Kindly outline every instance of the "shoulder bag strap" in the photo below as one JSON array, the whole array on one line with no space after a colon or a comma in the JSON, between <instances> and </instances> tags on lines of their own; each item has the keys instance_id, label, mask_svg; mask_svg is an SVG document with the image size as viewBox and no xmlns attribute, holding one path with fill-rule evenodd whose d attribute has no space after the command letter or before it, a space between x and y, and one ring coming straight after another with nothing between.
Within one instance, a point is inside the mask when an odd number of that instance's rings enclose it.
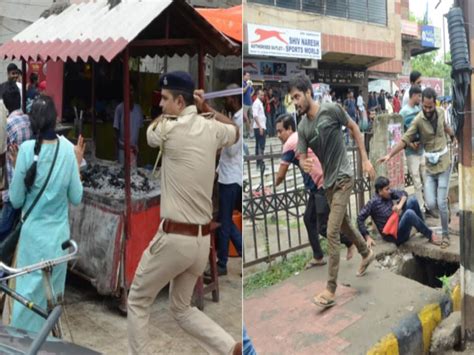
<instances>
[{"instance_id":1,"label":"shoulder bag strap","mask_svg":"<svg viewBox=\"0 0 474 355\"><path fill-rule=\"evenodd\" d=\"M36 197L33 203L25 214L21 220L23 224L29 215L39 200L43 193L49 181L52 174L52 172L56 162L58 154L60 142L60 138L58 136L58 141L55 152L53 161L48 174L47 178L40 191Z\"/></svg>"}]
</instances>

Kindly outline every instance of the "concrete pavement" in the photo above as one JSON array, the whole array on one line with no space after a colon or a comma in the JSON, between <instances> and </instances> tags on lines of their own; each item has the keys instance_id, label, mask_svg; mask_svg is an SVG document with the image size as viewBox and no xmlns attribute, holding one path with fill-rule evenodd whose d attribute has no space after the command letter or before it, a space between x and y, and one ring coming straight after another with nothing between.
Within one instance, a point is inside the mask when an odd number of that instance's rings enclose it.
<instances>
[{"instance_id":1,"label":"concrete pavement","mask_svg":"<svg viewBox=\"0 0 474 355\"><path fill-rule=\"evenodd\" d=\"M127 325L126 318L120 315L115 307L117 302L109 297L100 296L88 283L75 281L66 284L66 310L68 317L63 315L62 320L67 340L71 342L71 332L75 343L88 347L105 354L116 355L127 354ZM153 354L208 354L196 342L179 327L172 317L168 309L168 288L162 290L154 304L150 318L149 329L152 345L155 350ZM220 295L220 303L213 303L209 294L205 298L205 307L204 312L232 335L236 339L241 339L242 299L241 258L230 258L228 266L229 275L219 277Z\"/></svg>"},{"instance_id":2,"label":"concrete pavement","mask_svg":"<svg viewBox=\"0 0 474 355\"><path fill-rule=\"evenodd\" d=\"M337 293L337 305L330 309L323 311L311 303L312 296L325 288L327 274L327 266L307 270L271 288L259 291L244 301L244 322L259 354L364 354L404 318L419 311L427 304L438 302L443 296L443 292L379 268L375 262L364 277L360 278L354 276L361 260L360 256L356 256L350 261L341 260L339 275L339 287Z\"/></svg>"}]
</instances>

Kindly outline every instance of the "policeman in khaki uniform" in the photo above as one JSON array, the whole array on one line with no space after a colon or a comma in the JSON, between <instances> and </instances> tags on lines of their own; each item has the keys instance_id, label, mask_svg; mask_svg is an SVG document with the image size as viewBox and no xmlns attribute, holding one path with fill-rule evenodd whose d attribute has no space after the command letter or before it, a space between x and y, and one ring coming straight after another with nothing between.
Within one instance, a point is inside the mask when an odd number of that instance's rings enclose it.
<instances>
[{"instance_id":1,"label":"policeman in khaki uniform","mask_svg":"<svg viewBox=\"0 0 474 355\"><path fill-rule=\"evenodd\" d=\"M241 342L237 342L217 324L196 308L190 306L195 283L206 267L210 246L210 224L212 217L212 203L211 198L214 178L216 151L225 146L231 146L238 140L239 130L225 115L216 114L199 114L195 102L205 111L210 110L202 97L202 91L194 92L194 83L189 74L184 72L173 72L162 75L160 82L162 97L160 104L165 114L151 124L147 131L147 142L152 147L160 147L162 152L161 185L161 223L157 233L143 254L137 269L128 297L128 324L129 354L159 353L161 349L148 349L148 323L152 304L161 289L170 281L170 309L173 316L183 330L190 334L211 354L224 354L241 353Z\"/></svg>"}]
</instances>

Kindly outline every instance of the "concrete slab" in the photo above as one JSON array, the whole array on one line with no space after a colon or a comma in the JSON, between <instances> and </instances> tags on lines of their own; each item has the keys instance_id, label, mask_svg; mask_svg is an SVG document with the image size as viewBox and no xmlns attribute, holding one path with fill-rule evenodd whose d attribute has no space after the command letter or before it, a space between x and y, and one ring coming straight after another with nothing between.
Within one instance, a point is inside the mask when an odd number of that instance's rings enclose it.
<instances>
[{"instance_id":1,"label":"concrete slab","mask_svg":"<svg viewBox=\"0 0 474 355\"><path fill-rule=\"evenodd\" d=\"M337 296L337 305L327 311L322 311L311 303L312 296L324 289L327 276L327 267L316 268L302 272L278 285L259 291L244 301L244 322L259 354L364 354L405 317L422 309L424 305L439 300L443 295L442 291L433 289L385 270L372 266L365 277L359 278L355 276L361 258L357 256L351 261L341 260L339 275L339 286Z\"/></svg>"},{"instance_id":2,"label":"concrete slab","mask_svg":"<svg viewBox=\"0 0 474 355\"><path fill-rule=\"evenodd\" d=\"M441 261L453 263L460 263L460 241L458 236L451 237L451 242L449 247L445 249L442 249L439 247L427 242L427 239L417 235L411 238L407 243L401 245L399 249L403 252L411 252L415 255Z\"/></svg>"},{"instance_id":3,"label":"concrete slab","mask_svg":"<svg viewBox=\"0 0 474 355\"><path fill-rule=\"evenodd\" d=\"M89 284L77 281L69 282L66 287L66 316L62 316L63 326L66 333L66 339L106 354L114 355L127 354L127 325L126 318L120 315L116 308L116 300L98 295ZM153 306L150 318L149 329L152 345L156 354L208 354L205 350L177 325L168 309L168 288L161 292ZM210 295L205 297L205 313L230 333L236 339L241 339L242 305L242 297L241 258L230 258L228 266L229 275L220 277L220 303L213 303Z\"/></svg>"}]
</instances>

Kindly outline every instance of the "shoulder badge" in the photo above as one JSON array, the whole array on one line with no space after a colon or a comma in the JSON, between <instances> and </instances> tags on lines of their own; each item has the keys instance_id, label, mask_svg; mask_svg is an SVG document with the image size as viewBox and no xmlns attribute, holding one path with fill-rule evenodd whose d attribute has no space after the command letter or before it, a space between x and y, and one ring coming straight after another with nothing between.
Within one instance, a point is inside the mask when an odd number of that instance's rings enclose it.
<instances>
[{"instance_id":1,"label":"shoulder badge","mask_svg":"<svg viewBox=\"0 0 474 355\"><path fill-rule=\"evenodd\" d=\"M215 119L215 113L213 112L207 112L205 113L201 113L200 115L206 119Z\"/></svg>"}]
</instances>

